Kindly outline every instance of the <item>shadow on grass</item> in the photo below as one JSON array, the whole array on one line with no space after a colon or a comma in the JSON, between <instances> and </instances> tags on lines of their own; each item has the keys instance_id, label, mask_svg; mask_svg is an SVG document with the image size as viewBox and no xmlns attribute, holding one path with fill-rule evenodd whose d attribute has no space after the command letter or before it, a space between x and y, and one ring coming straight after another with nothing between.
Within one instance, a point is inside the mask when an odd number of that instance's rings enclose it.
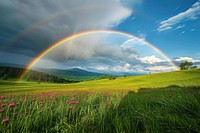
<instances>
[{"instance_id":1,"label":"shadow on grass","mask_svg":"<svg viewBox=\"0 0 200 133\"><path fill-rule=\"evenodd\" d=\"M117 112L121 120L125 123L122 131L127 132L195 132L200 132L200 87L196 86L186 87L175 86L174 85L163 88L155 89L142 88L137 93L130 91L123 99L120 103L122 109Z\"/></svg>"}]
</instances>

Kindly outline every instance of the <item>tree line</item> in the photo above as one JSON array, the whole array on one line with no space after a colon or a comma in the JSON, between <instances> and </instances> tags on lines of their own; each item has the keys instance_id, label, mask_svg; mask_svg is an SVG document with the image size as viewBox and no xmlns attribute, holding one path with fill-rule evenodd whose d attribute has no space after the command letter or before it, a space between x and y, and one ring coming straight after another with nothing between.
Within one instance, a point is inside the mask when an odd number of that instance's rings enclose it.
<instances>
[{"instance_id":1,"label":"tree line","mask_svg":"<svg viewBox=\"0 0 200 133\"><path fill-rule=\"evenodd\" d=\"M70 80L62 78L52 75L41 72L35 71L36 70L31 70L27 72L23 77L23 79L26 79L28 81L37 81L38 83L42 82L57 83L71 83L80 82L76 80ZM9 79L10 78L18 78L22 73L25 69L23 68L12 67L4 66L0 66L0 77L5 80Z\"/></svg>"}]
</instances>

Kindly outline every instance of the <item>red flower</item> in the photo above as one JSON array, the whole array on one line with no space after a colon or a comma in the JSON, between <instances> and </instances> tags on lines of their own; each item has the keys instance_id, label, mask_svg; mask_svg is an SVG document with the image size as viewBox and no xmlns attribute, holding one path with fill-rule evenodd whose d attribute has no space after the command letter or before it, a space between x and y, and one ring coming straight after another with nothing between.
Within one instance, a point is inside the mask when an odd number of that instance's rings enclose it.
<instances>
[{"instance_id":1,"label":"red flower","mask_svg":"<svg viewBox=\"0 0 200 133\"><path fill-rule=\"evenodd\" d=\"M111 108L111 106L108 106L108 108Z\"/></svg>"},{"instance_id":2,"label":"red flower","mask_svg":"<svg viewBox=\"0 0 200 133\"><path fill-rule=\"evenodd\" d=\"M77 101L73 100L72 99L71 104L75 104L76 102Z\"/></svg>"},{"instance_id":3,"label":"red flower","mask_svg":"<svg viewBox=\"0 0 200 133\"><path fill-rule=\"evenodd\" d=\"M74 107L70 106L70 110L74 109L72 108Z\"/></svg>"},{"instance_id":4,"label":"red flower","mask_svg":"<svg viewBox=\"0 0 200 133\"><path fill-rule=\"evenodd\" d=\"M10 121L8 119L4 119L3 121L2 119L2 124L8 123Z\"/></svg>"},{"instance_id":5,"label":"red flower","mask_svg":"<svg viewBox=\"0 0 200 133\"><path fill-rule=\"evenodd\" d=\"M9 104L9 108L15 107L15 104L13 103L11 104Z\"/></svg>"},{"instance_id":6,"label":"red flower","mask_svg":"<svg viewBox=\"0 0 200 133\"><path fill-rule=\"evenodd\" d=\"M78 102L77 100L76 104L80 104L79 100Z\"/></svg>"},{"instance_id":7,"label":"red flower","mask_svg":"<svg viewBox=\"0 0 200 133\"><path fill-rule=\"evenodd\" d=\"M33 98L32 101L36 101L36 98Z\"/></svg>"},{"instance_id":8,"label":"red flower","mask_svg":"<svg viewBox=\"0 0 200 133\"><path fill-rule=\"evenodd\" d=\"M18 114L18 112L15 112L14 115L17 116Z\"/></svg>"},{"instance_id":9,"label":"red flower","mask_svg":"<svg viewBox=\"0 0 200 133\"><path fill-rule=\"evenodd\" d=\"M5 110L0 110L0 113L3 113L4 111Z\"/></svg>"},{"instance_id":10,"label":"red flower","mask_svg":"<svg viewBox=\"0 0 200 133\"><path fill-rule=\"evenodd\" d=\"M1 96L0 98L3 99L7 98L5 97L7 96Z\"/></svg>"},{"instance_id":11,"label":"red flower","mask_svg":"<svg viewBox=\"0 0 200 133\"><path fill-rule=\"evenodd\" d=\"M2 104L1 107L5 107L6 105L7 104Z\"/></svg>"}]
</instances>

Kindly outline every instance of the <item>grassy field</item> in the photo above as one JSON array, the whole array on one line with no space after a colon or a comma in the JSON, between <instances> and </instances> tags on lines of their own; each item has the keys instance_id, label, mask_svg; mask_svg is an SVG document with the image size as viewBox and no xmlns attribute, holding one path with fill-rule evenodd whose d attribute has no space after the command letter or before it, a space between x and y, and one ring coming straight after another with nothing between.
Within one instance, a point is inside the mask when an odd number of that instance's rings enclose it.
<instances>
[{"instance_id":1,"label":"grassy field","mask_svg":"<svg viewBox=\"0 0 200 133\"><path fill-rule=\"evenodd\" d=\"M196 69L198 70L180 71L164 73L151 74L139 76L124 77L120 77L114 80L102 79L104 80L96 80L88 81L72 84L59 84L41 83L39 84L36 82L19 81L13 80L0 80L0 94L13 94L20 93L18 94L27 93L53 92L65 91L69 92L74 91L79 91L100 92L113 92L120 91L124 92L131 91L136 91L140 88L156 88L174 86L182 86L180 87L189 86L200 86L200 69Z\"/></svg>"},{"instance_id":2,"label":"grassy field","mask_svg":"<svg viewBox=\"0 0 200 133\"><path fill-rule=\"evenodd\" d=\"M88 81L74 84L53 84L22 81L10 80L0 80L0 132L5 133L26 133L30 132L39 133L37 132L44 133L46 132L51 133L74 133L85 132L89 133L110 132L134 132L138 133L142 132L147 133L174 132L189 132L196 133L200 132L200 69L195 70L180 71L145 75L141 76L125 77L121 77L114 80L108 80L108 79Z\"/></svg>"},{"instance_id":3,"label":"grassy field","mask_svg":"<svg viewBox=\"0 0 200 133\"><path fill-rule=\"evenodd\" d=\"M27 132L41 133L45 132L52 133L60 132L67 133L75 133L84 132L88 133L111 132L131 132L129 133L138 132L156 133L167 132L190 132L195 133L200 132L200 87L194 87L190 88L186 87L187 88L180 88L172 89L174 88L151 90L153 89L143 89L136 93L131 91L125 94L120 93L116 94L67 94L51 93L31 95L23 95L1 96L0 119L2 122L0 125L0 132L5 133L29 133Z\"/></svg>"}]
</instances>

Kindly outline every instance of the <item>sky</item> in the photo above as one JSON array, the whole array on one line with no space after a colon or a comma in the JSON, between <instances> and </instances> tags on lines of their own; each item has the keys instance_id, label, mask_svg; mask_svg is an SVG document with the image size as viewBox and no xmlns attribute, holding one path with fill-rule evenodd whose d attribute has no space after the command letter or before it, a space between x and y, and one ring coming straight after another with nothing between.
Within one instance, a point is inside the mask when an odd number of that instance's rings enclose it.
<instances>
[{"instance_id":1,"label":"sky","mask_svg":"<svg viewBox=\"0 0 200 133\"><path fill-rule=\"evenodd\" d=\"M104 30L105 32L99 32L78 37L72 40L65 42L48 53L44 56L34 65L35 67L64 69L76 67L91 71L102 72L153 72L172 71L178 69L168 60L170 59L177 65L184 61L190 61L195 65L200 66L200 4L200 0L112 0L52 0L36 0L32 1L12 0L0 0L0 63L8 63L26 65L38 56L41 52L46 50L56 42L71 35L90 30ZM127 33L133 36L123 35L105 31L107 30L113 30Z\"/></svg>"}]
</instances>

